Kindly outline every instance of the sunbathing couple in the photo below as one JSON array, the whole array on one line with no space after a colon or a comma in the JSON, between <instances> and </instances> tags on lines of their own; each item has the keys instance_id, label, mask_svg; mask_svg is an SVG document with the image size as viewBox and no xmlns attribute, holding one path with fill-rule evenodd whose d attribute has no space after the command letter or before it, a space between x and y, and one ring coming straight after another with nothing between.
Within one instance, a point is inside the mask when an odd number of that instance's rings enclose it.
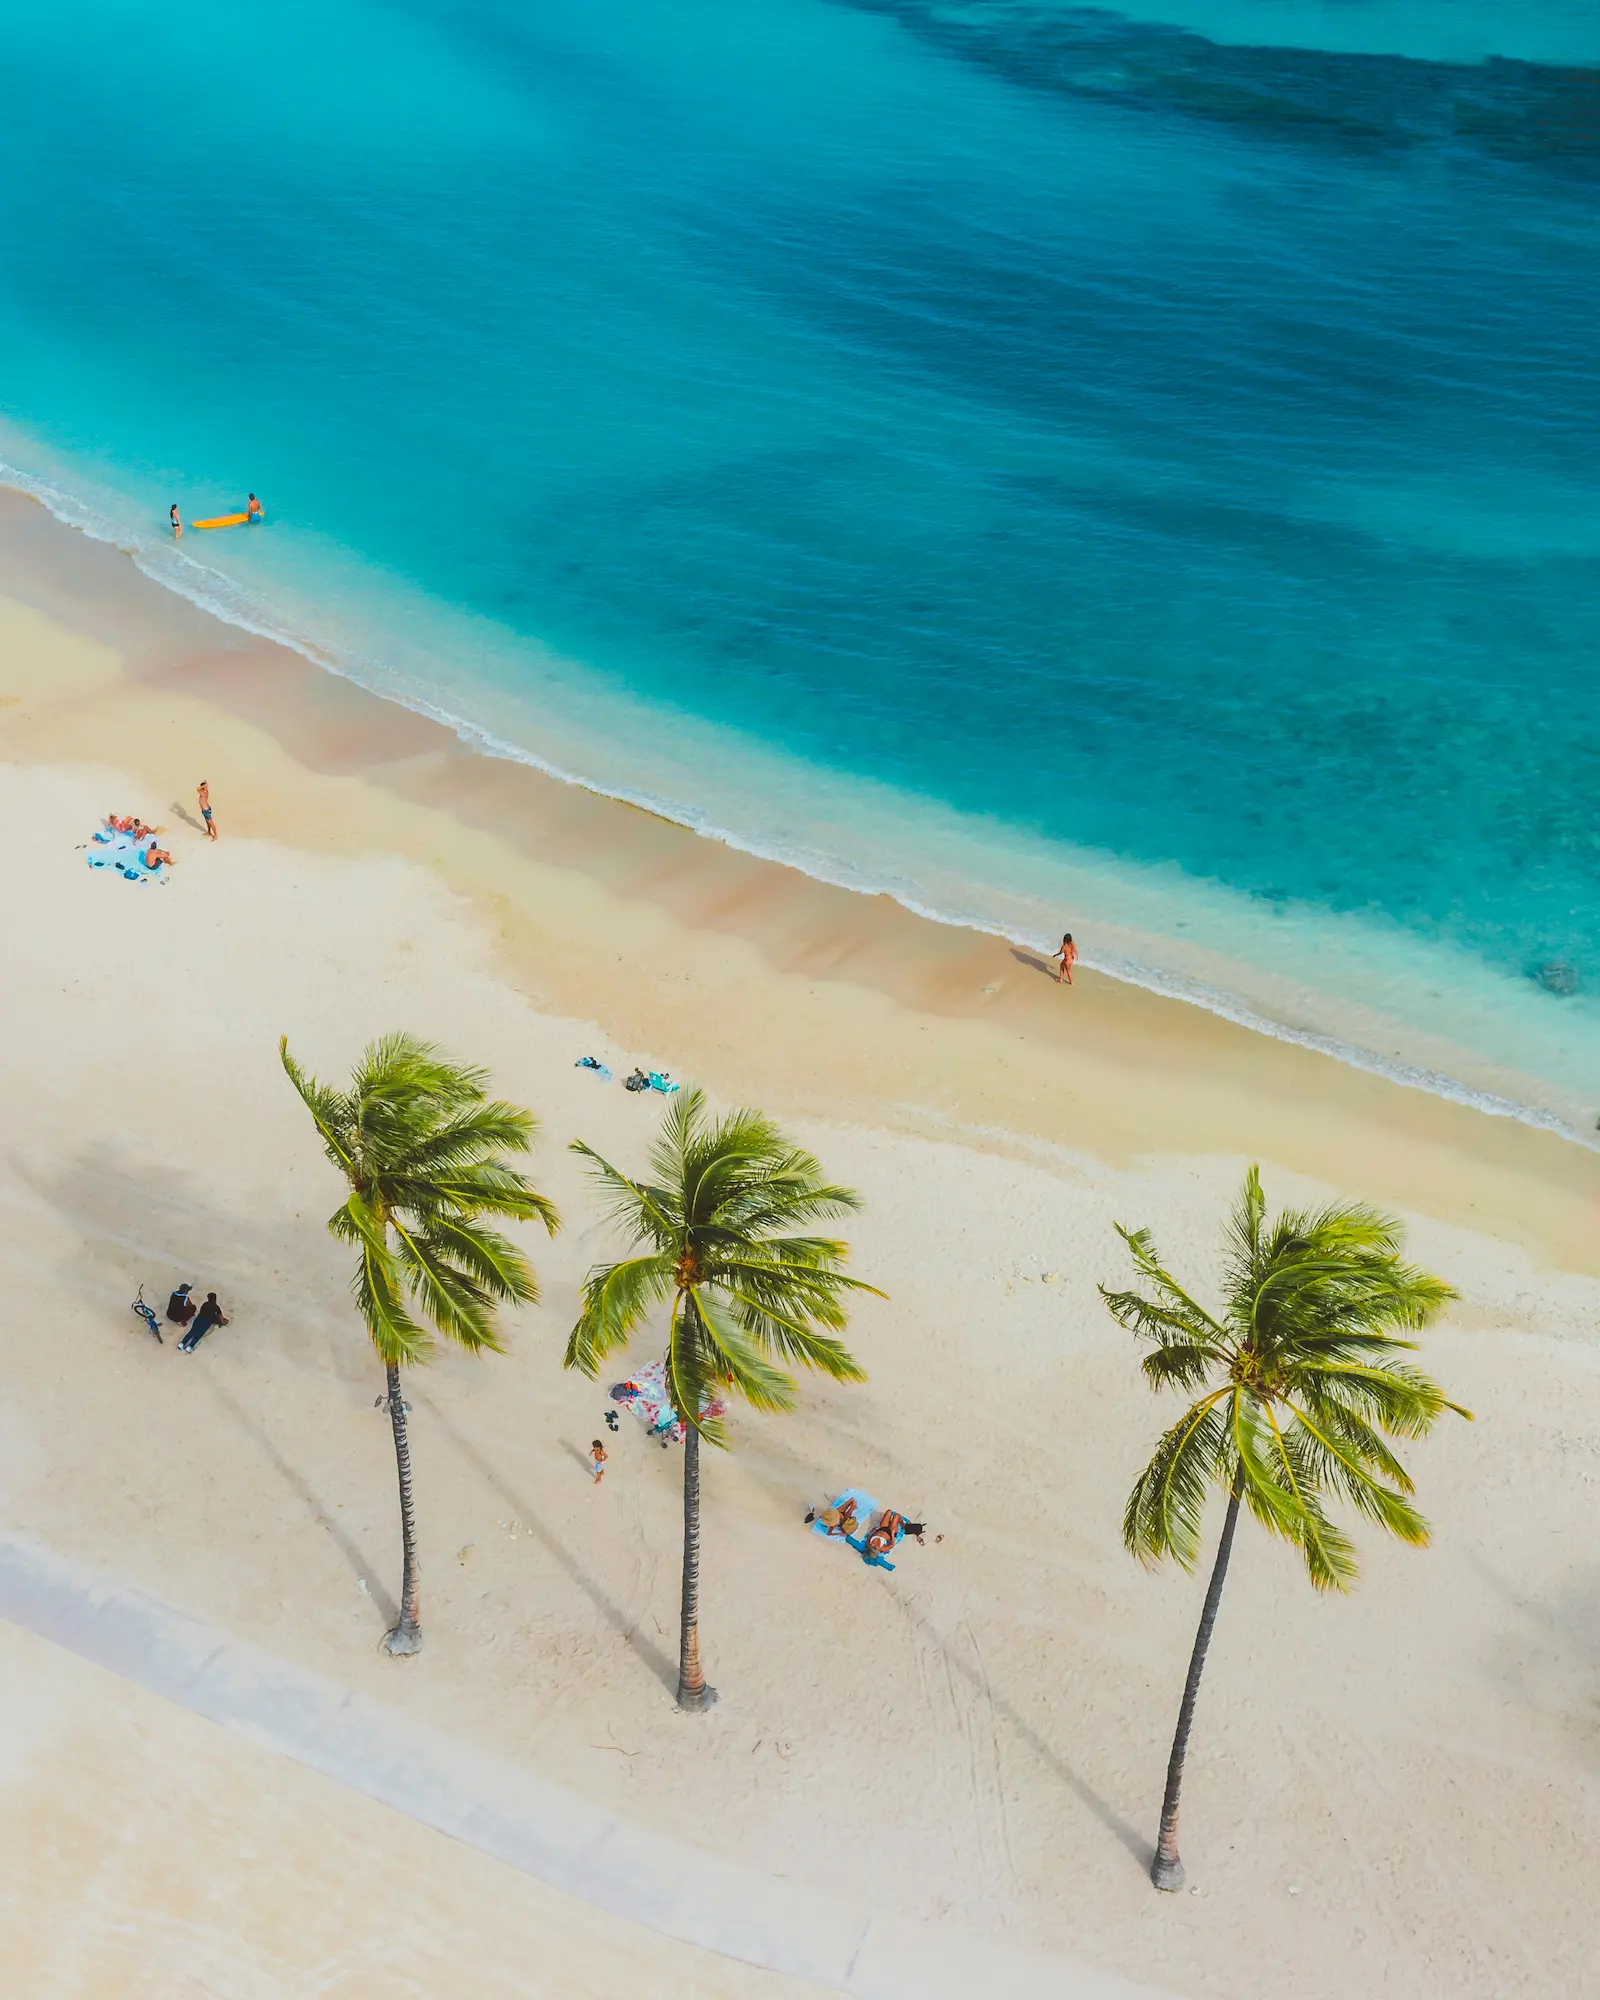
<instances>
[{"instance_id":1,"label":"sunbathing couple","mask_svg":"<svg viewBox=\"0 0 1600 2000\"><path fill-rule=\"evenodd\" d=\"M913 1523L892 1509L884 1509L878 1521L862 1542L859 1538L860 1523L856 1500L847 1497L837 1506L828 1506L807 1515L807 1524L819 1522L829 1536L840 1536L858 1546L867 1557L883 1557L891 1550L902 1534L914 1536L922 1546L926 1523Z\"/></svg>"},{"instance_id":2,"label":"sunbathing couple","mask_svg":"<svg viewBox=\"0 0 1600 2000\"><path fill-rule=\"evenodd\" d=\"M139 842L148 841L149 845L141 854L141 862L153 873L162 865L174 865L173 855L156 845L156 839L162 829L148 826L137 816L120 816L113 813L106 816L105 825L108 831L128 836Z\"/></svg>"}]
</instances>

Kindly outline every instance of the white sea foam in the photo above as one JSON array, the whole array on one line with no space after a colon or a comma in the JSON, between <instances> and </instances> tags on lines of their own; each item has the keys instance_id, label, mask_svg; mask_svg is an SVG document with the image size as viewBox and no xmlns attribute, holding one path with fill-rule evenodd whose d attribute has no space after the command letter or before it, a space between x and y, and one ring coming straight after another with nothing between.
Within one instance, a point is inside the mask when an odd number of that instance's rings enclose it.
<instances>
[{"instance_id":1,"label":"white sea foam","mask_svg":"<svg viewBox=\"0 0 1600 2000\"><path fill-rule=\"evenodd\" d=\"M485 755L527 765L560 782L633 805L737 851L786 866L852 893L888 896L918 917L1051 954L1054 935L1020 916L998 917L977 888L970 906L958 890L936 895L880 857L876 866L798 837L765 838L755 829L725 826L704 806L661 789L609 779L568 759L544 753L442 703L429 688L373 654L316 634L283 616L281 608L168 539L133 531L105 495L96 499L0 458L0 483L30 494L65 524L124 551L146 577L234 627L290 648L323 670L338 674L449 729L465 745ZM1291 1022L1191 971L1102 945L1083 948L1081 963L1116 980L1197 1007L1257 1033L1319 1053L1346 1065L1496 1116L1544 1129L1594 1151L1600 1144L1569 1115L1461 1080L1442 1068L1377 1051L1343 1035ZM766 761L774 756L770 746L745 745L746 753ZM1185 893L1217 895L1215 885L1192 884ZM1235 960L1241 984L1251 984L1249 965ZM1146 931L1152 946L1170 942ZM1125 900L1125 880L1111 900Z\"/></svg>"}]
</instances>

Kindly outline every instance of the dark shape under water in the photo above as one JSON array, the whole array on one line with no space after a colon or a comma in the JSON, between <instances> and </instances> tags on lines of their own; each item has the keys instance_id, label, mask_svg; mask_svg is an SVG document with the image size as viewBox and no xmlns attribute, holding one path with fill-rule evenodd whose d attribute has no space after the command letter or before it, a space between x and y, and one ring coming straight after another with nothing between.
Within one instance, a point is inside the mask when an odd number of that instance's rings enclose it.
<instances>
[{"instance_id":1,"label":"dark shape under water","mask_svg":"<svg viewBox=\"0 0 1600 2000\"><path fill-rule=\"evenodd\" d=\"M1574 967L1564 961L1549 961L1538 966L1534 972L1534 976L1540 985L1550 992L1563 997L1575 995L1580 991L1581 984L1580 975Z\"/></svg>"},{"instance_id":2,"label":"dark shape under water","mask_svg":"<svg viewBox=\"0 0 1600 2000\"><path fill-rule=\"evenodd\" d=\"M995 0L980 11L945 0L849 0L855 7L892 16L926 40L1025 87L1197 117L1290 138L1384 148L1464 147L1507 159L1600 171L1600 69L1548 65L1498 58L1475 64L1437 62L1402 56L1217 43L1186 29L1133 20L1105 10L1048 4L1048 0Z\"/></svg>"}]
</instances>

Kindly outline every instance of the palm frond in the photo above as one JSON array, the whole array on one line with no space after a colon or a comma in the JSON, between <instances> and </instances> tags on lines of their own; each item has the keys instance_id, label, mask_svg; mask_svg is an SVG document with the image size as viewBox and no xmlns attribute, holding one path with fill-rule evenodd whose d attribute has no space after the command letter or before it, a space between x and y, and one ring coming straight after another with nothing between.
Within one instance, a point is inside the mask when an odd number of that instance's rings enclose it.
<instances>
[{"instance_id":1,"label":"palm frond","mask_svg":"<svg viewBox=\"0 0 1600 2000\"><path fill-rule=\"evenodd\" d=\"M657 1254L596 1267L587 1275L582 1289L580 1315L570 1335L564 1365L594 1377L606 1356L627 1346L649 1309L673 1296L674 1266L671 1256Z\"/></svg>"},{"instance_id":2,"label":"palm frond","mask_svg":"<svg viewBox=\"0 0 1600 2000\"><path fill-rule=\"evenodd\" d=\"M1153 1388L1173 1387L1189 1390L1202 1386L1217 1366L1227 1361L1226 1352L1212 1344L1186 1340L1175 1340L1154 1349L1142 1358L1140 1370Z\"/></svg>"},{"instance_id":3,"label":"palm frond","mask_svg":"<svg viewBox=\"0 0 1600 2000\"><path fill-rule=\"evenodd\" d=\"M451 1261L486 1300L499 1304L533 1304L539 1300L539 1287L536 1275L524 1253L506 1237L480 1223L442 1215L415 1233L433 1256Z\"/></svg>"},{"instance_id":4,"label":"palm frond","mask_svg":"<svg viewBox=\"0 0 1600 2000\"><path fill-rule=\"evenodd\" d=\"M1219 1354L1223 1352L1221 1331L1203 1310L1149 1300L1141 1293L1130 1291L1112 1292L1102 1285L1098 1288L1107 1308L1121 1325L1138 1337L1168 1345L1176 1336L1179 1343L1201 1346Z\"/></svg>"},{"instance_id":5,"label":"palm frond","mask_svg":"<svg viewBox=\"0 0 1600 2000\"><path fill-rule=\"evenodd\" d=\"M462 1217L489 1214L512 1220L539 1222L552 1237L560 1228L560 1217L552 1201L537 1192L526 1178L510 1169L484 1165L472 1168L451 1170L429 1183L411 1176L397 1177L392 1183L394 1208L420 1213L448 1210Z\"/></svg>"},{"instance_id":6,"label":"palm frond","mask_svg":"<svg viewBox=\"0 0 1600 2000\"><path fill-rule=\"evenodd\" d=\"M1117 1223L1116 1229L1128 1248L1140 1273L1154 1286L1158 1295L1156 1305L1166 1311L1185 1315L1183 1322L1199 1336L1202 1327L1221 1342L1226 1340L1223 1326L1195 1300L1163 1266L1155 1249L1152 1234L1148 1229L1130 1230ZM1138 1294L1116 1294L1117 1298L1137 1298Z\"/></svg>"},{"instance_id":7,"label":"palm frond","mask_svg":"<svg viewBox=\"0 0 1600 2000\"><path fill-rule=\"evenodd\" d=\"M665 1361L667 1383L673 1405L682 1421L702 1439L722 1449L728 1448L724 1420L704 1414L721 1383L720 1354L705 1328L691 1294L679 1291L673 1296Z\"/></svg>"},{"instance_id":8,"label":"palm frond","mask_svg":"<svg viewBox=\"0 0 1600 2000\"><path fill-rule=\"evenodd\" d=\"M665 1250L675 1239L682 1221L671 1186L655 1186L630 1179L581 1140L570 1141L568 1149L590 1161L592 1176L608 1199L604 1218L626 1233L633 1242L650 1241Z\"/></svg>"},{"instance_id":9,"label":"palm frond","mask_svg":"<svg viewBox=\"0 0 1600 2000\"><path fill-rule=\"evenodd\" d=\"M779 1354L790 1363L823 1373L837 1381L866 1381L866 1372L841 1343L817 1327L822 1314L809 1302L797 1302L788 1310L772 1296L761 1300L734 1285L723 1287L735 1310L734 1317L753 1346ZM823 1323L842 1327L844 1319L842 1312Z\"/></svg>"},{"instance_id":10,"label":"palm frond","mask_svg":"<svg viewBox=\"0 0 1600 2000\"><path fill-rule=\"evenodd\" d=\"M1389 1435L1417 1439L1427 1434L1445 1409L1472 1422L1473 1412L1446 1399L1436 1384L1423 1371L1406 1364L1377 1365L1324 1361L1319 1356L1295 1366L1287 1381L1299 1395L1315 1401L1330 1401L1366 1415Z\"/></svg>"},{"instance_id":11,"label":"palm frond","mask_svg":"<svg viewBox=\"0 0 1600 2000\"><path fill-rule=\"evenodd\" d=\"M1299 1548L1310 1580L1318 1590L1348 1590L1357 1574L1353 1548L1347 1536L1327 1519L1318 1491L1318 1467L1301 1437L1286 1434L1271 1403L1255 1397L1239 1397L1232 1431L1244 1478L1244 1499L1260 1525Z\"/></svg>"},{"instance_id":12,"label":"palm frond","mask_svg":"<svg viewBox=\"0 0 1600 2000\"><path fill-rule=\"evenodd\" d=\"M504 1154L530 1152L540 1127L532 1113L502 1102L483 1102L451 1114L419 1138L410 1151L411 1171L421 1174L446 1173L475 1166Z\"/></svg>"},{"instance_id":13,"label":"palm frond","mask_svg":"<svg viewBox=\"0 0 1600 2000\"><path fill-rule=\"evenodd\" d=\"M348 1173L352 1165L353 1151L350 1128L353 1121L348 1101L338 1092L322 1084L304 1072L289 1052L286 1035L280 1038L280 1061L292 1084L310 1113L333 1164Z\"/></svg>"},{"instance_id":14,"label":"palm frond","mask_svg":"<svg viewBox=\"0 0 1600 2000\"><path fill-rule=\"evenodd\" d=\"M433 1345L430 1334L405 1307L393 1257L364 1240L351 1288L359 1312L381 1361L386 1366L412 1366L428 1360Z\"/></svg>"},{"instance_id":15,"label":"palm frond","mask_svg":"<svg viewBox=\"0 0 1600 2000\"><path fill-rule=\"evenodd\" d=\"M1319 1422L1303 1409L1288 1404L1296 1424L1305 1463L1317 1488L1338 1493L1351 1505L1410 1546L1425 1546L1429 1538L1429 1527L1407 1498L1414 1489L1409 1477L1370 1428L1347 1419Z\"/></svg>"},{"instance_id":16,"label":"palm frond","mask_svg":"<svg viewBox=\"0 0 1600 2000\"><path fill-rule=\"evenodd\" d=\"M1149 1568L1170 1555L1187 1571L1194 1568L1205 1501L1213 1486L1229 1484L1233 1469L1226 1401L1233 1393L1224 1386L1192 1407L1164 1436L1129 1497L1124 1515L1123 1534L1126 1548Z\"/></svg>"},{"instance_id":17,"label":"palm frond","mask_svg":"<svg viewBox=\"0 0 1600 2000\"><path fill-rule=\"evenodd\" d=\"M757 1342L741 1327L733 1314L724 1311L711 1298L696 1290L689 1294L705 1334L715 1352L718 1374L754 1408L771 1412L783 1412L793 1409L799 1388L793 1377L774 1365L763 1354Z\"/></svg>"}]
</instances>

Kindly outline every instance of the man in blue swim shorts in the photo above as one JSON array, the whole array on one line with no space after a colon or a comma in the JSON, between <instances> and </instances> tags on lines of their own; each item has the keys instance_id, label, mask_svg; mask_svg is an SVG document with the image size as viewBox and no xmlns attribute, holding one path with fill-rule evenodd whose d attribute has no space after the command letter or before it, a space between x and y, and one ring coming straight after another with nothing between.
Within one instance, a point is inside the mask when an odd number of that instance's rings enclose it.
<instances>
[{"instance_id":1,"label":"man in blue swim shorts","mask_svg":"<svg viewBox=\"0 0 1600 2000\"><path fill-rule=\"evenodd\" d=\"M197 788L197 802L202 815L207 835L213 841L219 837L214 823L212 808L209 797L208 781L202 780Z\"/></svg>"}]
</instances>

